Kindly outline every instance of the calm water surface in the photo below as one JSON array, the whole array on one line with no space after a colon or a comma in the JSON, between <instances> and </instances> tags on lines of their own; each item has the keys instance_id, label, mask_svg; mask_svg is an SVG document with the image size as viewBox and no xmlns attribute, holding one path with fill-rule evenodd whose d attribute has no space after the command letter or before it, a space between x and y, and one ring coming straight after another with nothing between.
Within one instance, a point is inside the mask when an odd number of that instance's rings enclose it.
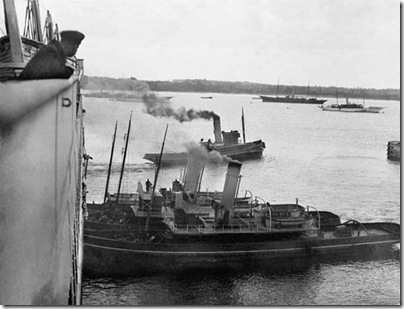
<instances>
[{"instance_id":1,"label":"calm water surface","mask_svg":"<svg viewBox=\"0 0 404 309\"><path fill-rule=\"evenodd\" d=\"M222 131L238 130L241 134L241 109L244 109L247 141L262 139L267 145L262 159L244 162L241 171L242 177L240 195L249 190L257 196L271 203L293 203L297 197L300 204L334 212L340 216L342 221L353 219L364 222L375 221L387 221L400 223L400 163L386 160L387 141L400 140L400 102L366 100L366 106L386 106L381 114L324 112L315 105L263 103L249 95L212 94L213 100L202 100L199 93L159 93L172 96L172 108L182 107L215 111L221 118ZM292 273L267 273L242 270L229 273L184 273L173 275L157 275L119 280L106 278L84 280L83 305L396 305L400 304L400 263L398 259L349 263L334 265L317 265ZM135 192L137 182L154 179L155 166L142 159L145 153L160 151L166 125L170 124L164 151L184 151L187 146L200 140L213 139L213 121L203 120L181 123L171 119L153 117L143 112L143 103L118 102L95 98L84 98L86 149L93 158L89 165L87 179L88 192L87 200L98 202L103 199L115 121L118 120L118 129L110 187L110 192L116 192L123 157L121 152L131 110L133 114L129 146L121 192ZM223 190L226 167L206 167L201 189ZM183 172L181 167L163 168L159 176L158 187L169 187L175 178L180 179ZM335 99L329 98L327 103L334 103Z\"/></svg>"}]
</instances>

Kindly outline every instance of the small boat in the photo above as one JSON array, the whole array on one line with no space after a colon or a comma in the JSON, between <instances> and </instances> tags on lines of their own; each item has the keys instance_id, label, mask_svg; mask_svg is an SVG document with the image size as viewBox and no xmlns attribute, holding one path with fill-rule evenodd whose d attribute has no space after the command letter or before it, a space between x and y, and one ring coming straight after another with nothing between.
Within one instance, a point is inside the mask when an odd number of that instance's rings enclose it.
<instances>
[{"instance_id":1,"label":"small boat","mask_svg":"<svg viewBox=\"0 0 404 309\"><path fill-rule=\"evenodd\" d=\"M330 212L322 212L310 206L305 207L299 204L271 204L248 195L236 197L239 190L241 162L229 162L224 188L220 199L196 194L201 175L191 168L193 172L186 175L184 185L180 191L173 192L173 198L169 206L155 205L155 211L161 213L161 220L150 223L148 227L142 225L93 223L85 225L84 240L85 251L83 272L89 277L123 277L149 273L185 271L198 269L211 270L243 269L288 270L321 262L329 263L353 260L392 258L392 245L400 242L401 229L399 224L386 222L363 223L353 220L341 223L338 216ZM171 208L171 214L164 209Z\"/></svg>"},{"instance_id":2,"label":"small boat","mask_svg":"<svg viewBox=\"0 0 404 309\"><path fill-rule=\"evenodd\" d=\"M242 113L243 142L239 142L240 133L236 130L232 130L229 132L222 131L221 126L220 117L218 116L213 117L215 142L211 142L210 139L206 142L201 141L201 145L205 147L210 151L214 150L220 153L221 156L226 156L232 159L241 161L261 158L266 145L262 140L258 140L251 142L245 142L244 126L244 113ZM164 166L185 165L187 163L189 156L188 152L167 152L161 155L161 164ZM156 164L158 163L160 153L146 153L143 158ZM217 161L212 163L218 163Z\"/></svg>"},{"instance_id":3,"label":"small boat","mask_svg":"<svg viewBox=\"0 0 404 309\"><path fill-rule=\"evenodd\" d=\"M202 96L201 99L213 99L213 97L211 96Z\"/></svg>"}]
</instances>

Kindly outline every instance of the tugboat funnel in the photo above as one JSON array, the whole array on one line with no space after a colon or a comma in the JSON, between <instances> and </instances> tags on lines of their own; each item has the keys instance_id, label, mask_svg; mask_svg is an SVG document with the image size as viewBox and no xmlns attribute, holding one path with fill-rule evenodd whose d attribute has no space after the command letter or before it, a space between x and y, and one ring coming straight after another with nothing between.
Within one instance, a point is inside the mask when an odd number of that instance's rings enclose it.
<instances>
[{"instance_id":1,"label":"tugboat funnel","mask_svg":"<svg viewBox=\"0 0 404 309\"><path fill-rule=\"evenodd\" d=\"M196 149L192 149L189 154L184 183L184 192L191 193L196 197L196 195L202 172L204 165L204 160L200 157L199 157L197 152L202 150L197 148Z\"/></svg>"},{"instance_id":2,"label":"tugboat funnel","mask_svg":"<svg viewBox=\"0 0 404 309\"><path fill-rule=\"evenodd\" d=\"M220 117L216 115L216 116L213 117L214 133L215 139L215 143L222 143L221 128L221 126Z\"/></svg>"},{"instance_id":3,"label":"tugboat funnel","mask_svg":"<svg viewBox=\"0 0 404 309\"><path fill-rule=\"evenodd\" d=\"M238 188L240 172L241 168L241 163L237 162L229 162L228 169L224 186L223 193L222 204L224 207L226 215L225 213L225 223L229 224L228 219L232 217L233 213L234 201L236 197L237 188Z\"/></svg>"}]
</instances>

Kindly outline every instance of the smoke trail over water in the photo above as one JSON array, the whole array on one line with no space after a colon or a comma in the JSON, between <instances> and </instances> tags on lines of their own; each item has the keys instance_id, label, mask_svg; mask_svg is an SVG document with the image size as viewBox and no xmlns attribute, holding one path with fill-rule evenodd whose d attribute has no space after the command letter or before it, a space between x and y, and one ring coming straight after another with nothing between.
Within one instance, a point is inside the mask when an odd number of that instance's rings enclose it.
<instances>
[{"instance_id":1,"label":"smoke trail over water","mask_svg":"<svg viewBox=\"0 0 404 309\"><path fill-rule=\"evenodd\" d=\"M218 151L214 150L208 151L207 148L201 145L197 145L196 143L184 143L188 151L189 155L207 164L226 164L230 162L235 162L240 163L240 162L229 157L225 155L220 155L222 154Z\"/></svg>"},{"instance_id":2,"label":"smoke trail over water","mask_svg":"<svg viewBox=\"0 0 404 309\"><path fill-rule=\"evenodd\" d=\"M184 106L176 110L171 107L169 100L165 98L161 98L152 93L153 94L143 95L143 102L145 105L147 113L155 117L173 118L181 123L184 122L191 121L195 119L204 119L209 120L218 115L211 111L204 110L186 109Z\"/></svg>"}]
</instances>

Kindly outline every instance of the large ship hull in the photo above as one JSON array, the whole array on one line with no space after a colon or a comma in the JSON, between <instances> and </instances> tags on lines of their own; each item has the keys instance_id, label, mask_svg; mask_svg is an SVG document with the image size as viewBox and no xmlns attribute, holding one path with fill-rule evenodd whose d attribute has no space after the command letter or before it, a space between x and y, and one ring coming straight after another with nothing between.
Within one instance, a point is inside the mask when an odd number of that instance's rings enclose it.
<instances>
[{"instance_id":1,"label":"large ship hull","mask_svg":"<svg viewBox=\"0 0 404 309\"><path fill-rule=\"evenodd\" d=\"M277 270L293 269L321 262L334 262L352 260L362 260L394 257L392 246L400 241L400 225L391 223L368 223L363 225L370 233L348 237L333 237L333 231L322 231L318 237L306 237L278 235L266 235L257 233L246 235L235 234L231 235L216 235L210 238L206 238L199 236L170 240L174 243L137 243L94 236L86 232L84 238L85 243L84 272L87 276L99 277L112 276L131 276L145 273L179 271L202 269L206 270L211 269L218 270L251 268L256 269Z\"/></svg>"},{"instance_id":2,"label":"large ship hull","mask_svg":"<svg viewBox=\"0 0 404 309\"><path fill-rule=\"evenodd\" d=\"M227 146L216 146L213 144L210 146L212 150L218 151L222 156L226 156L234 160L244 161L245 160L258 159L262 157L262 154L265 148L265 144L261 140L257 140L257 141ZM189 156L188 152L182 152L178 153L163 153L161 160L161 164L166 166L171 165L183 165L187 164ZM147 153L143 158L156 164L158 164L160 154L156 153Z\"/></svg>"},{"instance_id":3,"label":"large ship hull","mask_svg":"<svg viewBox=\"0 0 404 309\"><path fill-rule=\"evenodd\" d=\"M322 104L328 100L313 98L307 98L285 97L280 97L264 96L260 95L260 99L261 98L263 102L280 103L289 103L308 104Z\"/></svg>"},{"instance_id":4,"label":"large ship hull","mask_svg":"<svg viewBox=\"0 0 404 309\"><path fill-rule=\"evenodd\" d=\"M0 84L0 90L3 107L0 112L3 122L1 127L0 168L0 228L1 232L0 273L0 303L4 305L64 305L80 303L83 216L82 207L82 177L83 137L82 108L78 92L78 83L69 86L67 80L43 80L36 81L13 82Z\"/></svg>"}]
</instances>

